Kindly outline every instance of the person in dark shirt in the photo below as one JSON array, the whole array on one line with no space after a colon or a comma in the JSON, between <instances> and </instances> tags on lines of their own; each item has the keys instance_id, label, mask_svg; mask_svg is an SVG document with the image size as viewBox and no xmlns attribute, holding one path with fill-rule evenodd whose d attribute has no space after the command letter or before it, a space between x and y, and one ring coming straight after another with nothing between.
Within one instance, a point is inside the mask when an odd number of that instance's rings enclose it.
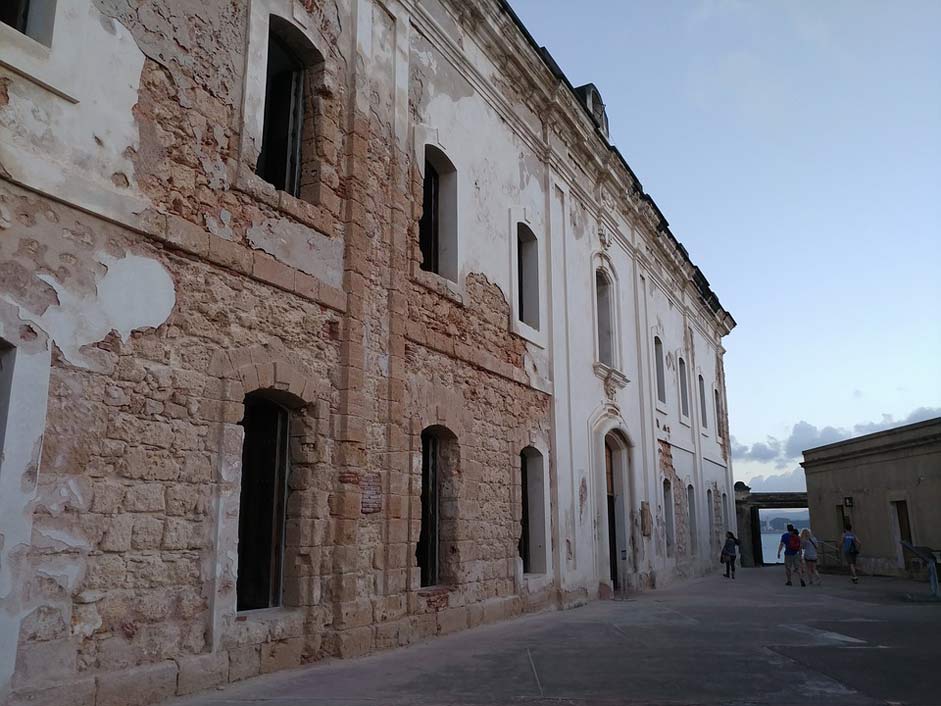
<instances>
[{"instance_id":1,"label":"person in dark shirt","mask_svg":"<svg viewBox=\"0 0 941 706\"><path fill-rule=\"evenodd\" d=\"M726 566L725 577L735 580L735 564L737 556L737 548L740 543L731 531L727 531L726 540L722 550L721 557Z\"/></svg>"},{"instance_id":2,"label":"person in dark shirt","mask_svg":"<svg viewBox=\"0 0 941 706\"><path fill-rule=\"evenodd\" d=\"M792 586L792 573L797 573L802 587L806 586L803 575L803 569L801 563L801 544L799 534L792 524L787 524L787 530L782 536L778 548L777 557L780 558L782 550L784 550L784 561L786 576L786 585Z\"/></svg>"}]
</instances>

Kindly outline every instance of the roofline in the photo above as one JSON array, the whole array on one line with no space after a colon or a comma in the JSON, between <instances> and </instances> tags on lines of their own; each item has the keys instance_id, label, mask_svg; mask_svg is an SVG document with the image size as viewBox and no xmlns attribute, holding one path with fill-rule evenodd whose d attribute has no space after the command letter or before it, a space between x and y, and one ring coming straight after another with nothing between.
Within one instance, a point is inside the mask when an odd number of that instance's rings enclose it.
<instances>
[{"instance_id":1,"label":"roofline","mask_svg":"<svg viewBox=\"0 0 941 706\"><path fill-rule=\"evenodd\" d=\"M637 176L617 147L613 145L596 124L595 133L602 141L609 152L613 153L630 176L636 193L653 208L659 220L657 228L658 232L665 234L686 262L696 270L693 281L704 303L716 314L724 315L726 325L729 332L736 326L736 322L729 312L722 307L719 299L700 270L690 258L687 250L671 232L668 222L652 197L643 190L642 184ZM562 81L576 99L586 115L594 121L587 107L581 100L576 89L546 48L539 45L511 6L508 0L497 0L500 7L512 20L544 64L555 77Z\"/></svg>"},{"instance_id":2,"label":"roofline","mask_svg":"<svg viewBox=\"0 0 941 706\"><path fill-rule=\"evenodd\" d=\"M807 449L802 452L806 459L807 454L848 446L858 443L911 431L924 427L939 426L939 431L941 431L941 417L936 417L928 420L882 430L840 441Z\"/></svg>"}]
</instances>

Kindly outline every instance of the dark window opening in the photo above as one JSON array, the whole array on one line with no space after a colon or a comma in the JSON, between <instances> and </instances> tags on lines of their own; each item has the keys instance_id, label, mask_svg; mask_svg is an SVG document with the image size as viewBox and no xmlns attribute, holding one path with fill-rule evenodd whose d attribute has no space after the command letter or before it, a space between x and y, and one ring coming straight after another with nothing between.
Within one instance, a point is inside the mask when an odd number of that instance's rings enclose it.
<instances>
[{"instance_id":1,"label":"dark window opening","mask_svg":"<svg viewBox=\"0 0 941 706\"><path fill-rule=\"evenodd\" d=\"M272 30L269 34L263 140L256 171L259 176L277 188L295 196L299 194L302 138L304 113L304 67L284 41Z\"/></svg>"},{"instance_id":2,"label":"dark window opening","mask_svg":"<svg viewBox=\"0 0 941 706\"><path fill-rule=\"evenodd\" d=\"M518 317L520 321L535 329L539 330L539 286L538 263L538 242L532 231L520 222L517 226L517 253Z\"/></svg>"},{"instance_id":3,"label":"dark window opening","mask_svg":"<svg viewBox=\"0 0 941 706\"><path fill-rule=\"evenodd\" d=\"M237 610L248 610L281 606L288 462L289 416L287 409L257 394L250 394L245 399L245 415L241 423L244 428L239 524L237 599Z\"/></svg>"},{"instance_id":4,"label":"dark window opening","mask_svg":"<svg viewBox=\"0 0 941 706\"><path fill-rule=\"evenodd\" d=\"M666 403L666 389L665 376L664 357L662 341L659 337L654 337L655 355L655 364L656 382L657 398L661 403Z\"/></svg>"},{"instance_id":5,"label":"dark window opening","mask_svg":"<svg viewBox=\"0 0 941 706\"><path fill-rule=\"evenodd\" d=\"M698 377L701 414L702 424L703 428L708 428L707 408L705 387L704 383L704 379L702 375Z\"/></svg>"},{"instance_id":6,"label":"dark window opening","mask_svg":"<svg viewBox=\"0 0 941 706\"><path fill-rule=\"evenodd\" d=\"M419 238L422 257L421 269L427 271L439 274L440 266L439 214L440 202L440 178L438 172L430 161L426 160L423 187L423 209L419 227Z\"/></svg>"},{"instance_id":7,"label":"dark window opening","mask_svg":"<svg viewBox=\"0 0 941 706\"><path fill-rule=\"evenodd\" d=\"M684 359L680 358L678 365L678 370L680 378L681 406L682 416L689 417L689 399L686 364Z\"/></svg>"},{"instance_id":8,"label":"dark window opening","mask_svg":"<svg viewBox=\"0 0 941 706\"><path fill-rule=\"evenodd\" d=\"M416 556L421 575L421 587L438 585L439 579L439 481L440 441L433 431L425 430L421 435L422 450L421 528Z\"/></svg>"},{"instance_id":9,"label":"dark window opening","mask_svg":"<svg viewBox=\"0 0 941 706\"><path fill-rule=\"evenodd\" d=\"M614 332L612 310L612 287L610 281L603 271L596 270L595 277L596 301L598 328L599 361L603 364L614 367Z\"/></svg>"},{"instance_id":10,"label":"dark window opening","mask_svg":"<svg viewBox=\"0 0 941 706\"><path fill-rule=\"evenodd\" d=\"M666 478L663 482L663 509L665 521L666 547L666 552L668 557L672 556L675 539L674 534L674 503L671 483Z\"/></svg>"},{"instance_id":11,"label":"dark window opening","mask_svg":"<svg viewBox=\"0 0 941 706\"><path fill-rule=\"evenodd\" d=\"M30 0L4 0L0 5L0 21L12 27L23 34L27 33L28 20L30 5Z\"/></svg>"}]
</instances>

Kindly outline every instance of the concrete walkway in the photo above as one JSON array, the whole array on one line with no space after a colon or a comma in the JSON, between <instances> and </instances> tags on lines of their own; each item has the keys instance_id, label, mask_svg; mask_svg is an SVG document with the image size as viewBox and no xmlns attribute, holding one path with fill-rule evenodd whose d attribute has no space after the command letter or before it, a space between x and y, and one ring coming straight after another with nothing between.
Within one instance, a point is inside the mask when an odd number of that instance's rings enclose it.
<instances>
[{"instance_id":1,"label":"concrete walkway","mask_svg":"<svg viewBox=\"0 0 941 706\"><path fill-rule=\"evenodd\" d=\"M855 586L844 576L825 576L823 587L783 586L783 568L742 569L734 582L717 575L619 601L599 601L579 609L530 616L354 660L329 662L262 677L173 702L174 706L208 706L262 704L273 706L362 706L540 704L567 705L666 704L828 704L834 706L863 706L893 704L935 706L941 702L941 604L917 604L904 601L907 591L927 594L927 585L889 579L864 578Z\"/></svg>"}]
</instances>

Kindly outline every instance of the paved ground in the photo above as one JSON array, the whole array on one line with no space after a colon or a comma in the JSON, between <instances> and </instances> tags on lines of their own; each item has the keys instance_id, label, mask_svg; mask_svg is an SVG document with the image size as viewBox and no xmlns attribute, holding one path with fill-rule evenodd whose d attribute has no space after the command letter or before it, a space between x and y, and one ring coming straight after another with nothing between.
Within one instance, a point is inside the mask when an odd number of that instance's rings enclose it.
<instances>
[{"instance_id":1,"label":"paved ground","mask_svg":"<svg viewBox=\"0 0 941 706\"><path fill-rule=\"evenodd\" d=\"M663 705L828 704L834 706L908 705L937 706L941 701L941 604L916 604L903 600L907 591L927 592L926 585L887 579L864 579L855 587L843 576L826 576L824 587L784 587L782 568L742 569L736 582L717 575L621 601L596 602L575 610L530 616L355 660L330 662L267 676L173 702L174 706L208 706L262 704L267 706L544 705Z\"/></svg>"}]
</instances>

